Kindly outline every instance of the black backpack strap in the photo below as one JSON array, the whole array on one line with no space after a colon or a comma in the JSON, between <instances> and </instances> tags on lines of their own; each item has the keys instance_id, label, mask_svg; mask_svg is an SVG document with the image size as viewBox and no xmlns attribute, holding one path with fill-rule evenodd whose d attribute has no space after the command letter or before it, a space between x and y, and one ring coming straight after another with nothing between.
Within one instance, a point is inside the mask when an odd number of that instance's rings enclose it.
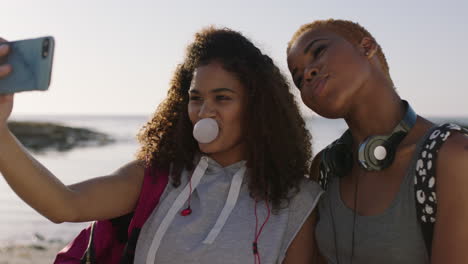
<instances>
[{"instance_id":1,"label":"black backpack strap","mask_svg":"<svg viewBox=\"0 0 468 264\"><path fill-rule=\"evenodd\" d=\"M119 263L122 264L130 264L134 262L135 253L136 249L136 246L141 229L142 228L134 228L124 248L124 250L121 258Z\"/></svg>"},{"instance_id":2,"label":"black backpack strap","mask_svg":"<svg viewBox=\"0 0 468 264\"><path fill-rule=\"evenodd\" d=\"M93 221L91 225L89 239L87 247L81 259L80 260L80 264L93 264L97 263L94 247L94 230L96 223L96 221Z\"/></svg>"},{"instance_id":3,"label":"black backpack strap","mask_svg":"<svg viewBox=\"0 0 468 264\"><path fill-rule=\"evenodd\" d=\"M431 256L432 243L434 227L436 220L437 205L436 186L436 179L435 175L436 169L436 162L439 149L452 133L454 131L458 131L468 135L468 130L459 126L459 125L447 123L439 126L431 130L429 135L425 140L419 153L415 168L415 175L414 182L417 218L420 224L424 239L428 255Z\"/></svg>"},{"instance_id":4,"label":"black backpack strap","mask_svg":"<svg viewBox=\"0 0 468 264\"><path fill-rule=\"evenodd\" d=\"M319 174L318 179L318 183L323 190L327 191L330 178L330 176L332 173L329 168L325 165L325 161L323 160L327 159L327 153L330 152L333 147L333 146L342 138L340 137L327 146L326 148L321 151L320 155Z\"/></svg>"},{"instance_id":5,"label":"black backpack strap","mask_svg":"<svg viewBox=\"0 0 468 264\"><path fill-rule=\"evenodd\" d=\"M329 177L329 172L326 171L325 166L323 166L322 162L320 162L319 171L318 183L323 190L326 191L328 187Z\"/></svg>"}]
</instances>

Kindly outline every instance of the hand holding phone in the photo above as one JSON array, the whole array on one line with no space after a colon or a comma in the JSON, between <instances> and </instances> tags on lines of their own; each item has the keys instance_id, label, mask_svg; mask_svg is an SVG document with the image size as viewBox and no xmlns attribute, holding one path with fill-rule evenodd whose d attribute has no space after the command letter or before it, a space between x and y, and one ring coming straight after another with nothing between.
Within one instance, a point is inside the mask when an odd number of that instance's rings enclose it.
<instances>
[{"instance_id":1,"label":"hand holding phone","mask_svg":"<svg viewBox=\"0 0 468 264\"><path fill-rule=\"evenodd\" d=\"M2 51L0 48L0 94L8 94L25 91L41 90L43 91L47 90L50 84L54 49L54 41L53 37L43 37L39 38L3 43L0 47L6 44L9 50L7 56L2 56Z\"/></svg>"},{"instance_id":2,"label":"hand holding phone","mask_svg":"<svg viewBox=\"0 0 468 264\"><path fill-rule=\"evenodd\" d=\"M13 106L13 94L0 94L0 131L5 131L3 130L8 129L7 125L7 121L11 113ZM11 66L1 63L1 61L4 61L9 51L9 47L6 45L1 45L3 43L8 42L2 38L0 38L0 76L0 80L6 77L11 71Z\"/></svg>"},{"instance_id":3,"label":"hand holding phone","mask_svg":"<svg viewBox=\"0 0 468 264\"><path fill-rule=\"evenodd\" d=\"M7 77L7 76L11 71L11 66L9 65L5 65L4 63L6 60L9 50L9 46L4 43L8 42L2 38L0 38L0 79Z\"/></svg>"}]
</instances>

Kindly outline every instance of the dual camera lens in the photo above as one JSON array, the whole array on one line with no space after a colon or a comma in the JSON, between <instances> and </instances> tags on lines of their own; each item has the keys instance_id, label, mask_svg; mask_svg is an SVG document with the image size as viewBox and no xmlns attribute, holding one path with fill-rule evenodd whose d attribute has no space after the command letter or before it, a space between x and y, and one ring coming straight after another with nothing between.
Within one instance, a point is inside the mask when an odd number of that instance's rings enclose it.
<instances>
[{"instance_id":1,"label":"dual camera lens","mask_svg":"<svg viewBox=\"0 0 468 264\"><path fill-rule=\"evenodd\" d=\"M50 40L47 38L43 40L42 47L42 56L43 58L47 58L50 52Z\"/></svg>"}]
</instances>

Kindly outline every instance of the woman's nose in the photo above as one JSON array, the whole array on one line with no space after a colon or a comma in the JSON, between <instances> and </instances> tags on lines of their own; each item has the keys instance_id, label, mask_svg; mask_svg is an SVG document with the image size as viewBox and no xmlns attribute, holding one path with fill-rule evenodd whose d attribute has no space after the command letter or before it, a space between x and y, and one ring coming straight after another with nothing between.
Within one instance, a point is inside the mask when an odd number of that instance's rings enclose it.
<instances>
[{"instance_id":1,"label":"woman's nose","mask_svg":"<svg viewBox=\"0 0 468 264\"><path fill-rule=\"evenodd\" d=\"M201 107L198 115L199 115L200 118L207 118L214 117L216 112L213 106L208 102L204 102Z\"/></svg>"},{"instance_id":2,"label":"woman's nose","mask_svg":"<svg viewBox=\"0 0 468 264\"><path fill-rule=\"evenodd\" d=\"M317 67L307 67L304 72L304 81L308 83L312 82L319 73L319 71Z\"/></svg>"}]
</instances>

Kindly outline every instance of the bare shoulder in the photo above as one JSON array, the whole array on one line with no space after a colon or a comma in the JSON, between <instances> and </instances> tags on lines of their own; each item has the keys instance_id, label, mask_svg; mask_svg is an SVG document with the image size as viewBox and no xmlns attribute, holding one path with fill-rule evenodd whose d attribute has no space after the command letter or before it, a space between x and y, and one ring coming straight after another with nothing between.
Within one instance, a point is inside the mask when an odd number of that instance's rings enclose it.
<instances>
[{"instance_id":1,"label":"bare shoulder","mask_svg":"<svg viewBox=\"0 0 468 264\"><path fill-rule=\"evenodd\" d=\"M454 132L441 147L438 156L436 163L437 193L438 199L441 203L448 202L462 202L462 200L468 199L468 192L465 191L468 184L468 137L458 132Z\"/></svg>"},{"instance_id":2,"label":"bare shoulder","mask_svg":"<svg viewBox=\"0 0 468 264\"><path fill-rule=\"evenodd\" d=\"M127 188L134 188L135 191L139 191L143 182L145 170L145 166L144 162L137 160L133 160L123 165L110 174L104 177L104 178L117 183L123 184L124 186L127 185Z\"/></svg>"},{"instance_id":3,"label":"bare shoulder","mask_svg":"<svg viewBox=\"0 0 468 264\"><path fill-rule=\"evenodd\" d=\"M467 263L468 259L468 252L465 245L468 240L468 230L466 226L468 219L468 193L466 189L468 185L468 137L456 132L454 132L441 147L439 153L436 163L436 175L437 183L436 187L437 199L437 213L436 217L437 221L434 230L433 251L431 263Z\"/></svg>"},{"instance_id":4,"label":"bare shoulder","mask_svg":"<svg viewBox=\"0 0 468 264\"><path fill-rule=\"evenodd\" d=\"M145 166L144 162L137 160L129 162L121 167L115 171L111 177L114 176L120 180L121 184L129 186L126 188L131 188L133 193L139 193L141 189L143 183L145 171Z\"/></svg>"},{"instance_id":5,"label":"bare shoulder","mask_svg":"<svg viewBox=\"0 0 468 264\"><path fill-rule=\"evenodd\" d=\"M442 146L439 151L438 159L437 164L437 177L439 182L450 179L446 179L445 175L449 174L456 178L458 177L462 180L468 182L468 136L465 135L458 132L453 132L453 133ZM455 178L450 180L456 180Z\"/></svg>"},{"instance_id":6,"label":"bare shoulder","mask_svg":"<svg viewBox=\"0 0 468 264\"><path fill-rule=\"evenodd\" d=\"M139 160L135 160L125 164L114 172L113 174L112 172L112 176L116 176L120 177L127 178L134 180L136 180L136 178L142 178L139 180L142 180L144 175L145 167L145 163Z\"/></svg>"}]
</instances>

